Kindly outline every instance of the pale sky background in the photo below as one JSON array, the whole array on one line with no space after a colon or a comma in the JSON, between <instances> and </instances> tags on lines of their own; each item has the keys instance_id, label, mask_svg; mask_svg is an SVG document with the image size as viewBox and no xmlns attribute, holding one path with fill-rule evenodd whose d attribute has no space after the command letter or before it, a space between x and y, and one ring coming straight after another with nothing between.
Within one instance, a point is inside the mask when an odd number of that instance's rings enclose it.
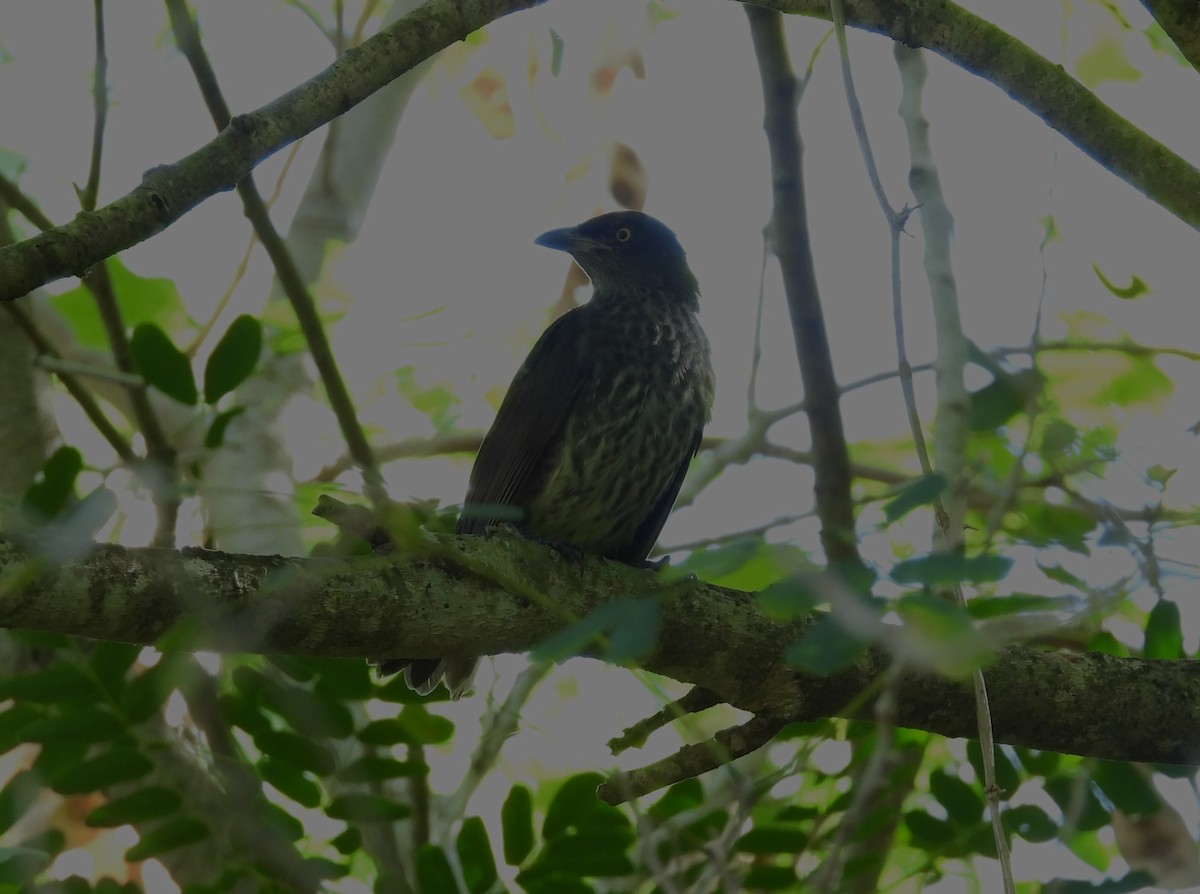
<instances>
[{"instance_id":1,"label":"pale sky background","mask_svg":"<svg viewBox=\"0 0 1200 894\"><path fill-rule=\"evenodd\" d=\"M584 81L601 42L639 32L645 3L557 1L490 26L489 39L454 76L438 68L413 97L360 238L336 257L325 286L348 299L348 314L330 331L343 372L377 443L429 433L428 423L389 394L392 369L410 363L459 388L462 426L483 429L494 412L484 394L508 381L540 328L565 272L565 258L532 245L535 235L612 208L602 178L605 140L620 137L639 153L650 178L646 210L674 227L702 284L702 321L712 341L719 391L711 434L741 432L761 254L760 234L771 207L759 84L745 17L737 3L700 0L671 7L681 13L644 39L645 81L623 70L613 94L599 106L586 97ZM984 348L1027 343L1041 286L1041 219L1052 213L1064 238L1048 250L1044 336L1066 334L1059 315L1090 309L1142 343L1196 348L1196 233L1087 158L995 87L931 55L924 104L944 190L957 224L953 258L965 331ZM869 188L849 123L833 42L824 47L801 107L809 222L839 381L844 383L895 367L886 226ZM67 221L78 209L72 185L86 178L92 121L93 32L90 3L17 0L0 19L0 41L12 60L0 69L3 147L28 156L21 184L53 220ZM109 3L108 48L111 94L101 204L134 188L146 168L176 160L211 139L214 132L186 63L170 44L162 5ZM1154 55L1138 35L1121 33L1098 5L1072 4L1065 33L1062 3L965 3L1067 68L1099 39L1117 40L1143 77L1135 83L1105 82L1100 98L1191 161L1199 162L1200 97L1193 72ZM277 1L195 2L208 51L234 112L256 109L330 63L331 47L303 15ZM654 706L654 697L622 670L602 673L558 676L531 702L526 727L509 745L507 771L513 778L612 766L603 741ZM140 275L173 278L193 316L203 320L227 285L250 231L233 193L211 198L171 229L125 254L124 262ZM1195 438L1185 430L1200 418L1195 369L1181 361L1161 363L1179 386L1161 415L1137 411L1121 442L1122 458L1091 493L1134 507L1157 498L1141 475L1153 463L1181 469L1169 487L1175 505L1193 504L1200 487ZM812 507L809 471L762 460L725 473L695 505L673 517L661 539L667 545L746 527ZM907 147L897 108L900 87L888 40L852 32L850 41L857 86L892 205L909 201ZM768 270L760 402L770 408L800 399L792 338L776 271ZM893 381L852 393L843 404L850 439L908 437L899 386ZM516 121L516 137L493 141L457 98L459 86L487 65L505 74ZM931 315L923 273L920 222L914 217L903 250L908 351L914 363L933 358ZM460 501L470 465L449 460L398 463L388 469L391 494ZM291 416L297 478L309 478L342 451L331 414L309 410ZM909 523L863 541L872 559L887 566L896 542L929 543L928 517L916 513ZM320 133L306 140L273 217L285 229L316 157ZM1108 581L1135 569L1125 552L1100 550L1064 561L1093 581ZM1080 861L1049 845L1016 861L1023 877L1086 873ZM272 271L260 252L227 314L261 312ZM525 71L531 47L546 64L553 28L564 40L562 71L556 80L542 72L529 94ZM827 24L800 18L789 21L794 63L801 71ZM1119 302L1093 276L1094 262L1117 284L1139 275L1152 291L1138 302ZM1178 580L1190 649L1200 626L1190 579ZM674 742L656 740L622 764L643 764L674 749ZM806 447L803 418L775 431L775 440ZM272 191L284 152L255 173L262 192ZM816 526L801 524L774 535L812 547ZM1190 540L1159 543L1163 555L1186 560L1196 552ZM468 699L452 707L465 733L480 707ZM567 183L567 170L590 155L597 165L581 182ZM435 769L449 788L463 764L453 758ZM932 377L917 379L926 420L932 407ZM497 776L479 799L501 798L510 782ZM1137 29L1150 20L1132 1L1123 10ZM502 675L516 673L520 659L497 660ZM1190 801L1179 804L1194 831L1197 813ZM551 139L534 122L540 112L559 138ZM578 698L561 699L560 687L577 687Z\"/></svg>"}]
</instances>

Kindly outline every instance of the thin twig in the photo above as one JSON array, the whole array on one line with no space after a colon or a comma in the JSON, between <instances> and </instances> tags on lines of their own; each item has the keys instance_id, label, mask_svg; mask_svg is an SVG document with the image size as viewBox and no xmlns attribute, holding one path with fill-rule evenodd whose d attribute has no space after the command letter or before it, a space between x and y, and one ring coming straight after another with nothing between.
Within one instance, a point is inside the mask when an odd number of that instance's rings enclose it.
<instances>
[{"instance_id":1,"label":"thin twig","mask_svg":"<svg viewBox=\"0 0 1200 894\"><path fill-rule=\"evenodd\" d=\"M62 368L54 370L62 384L76 401L100 434L127 466L136 470L141 461L126 439L107 418L91 393L83 386L74 373ZM61 362L56 351L37 328L20 304L12 303L6 306L10 314L22 329L41 358L48 358L53 361Z\"/></svg>"},{"instance_id":2,"label":"thin twig","mask_svg":"<svg viewBox=\"0 0 1200 894\"><path fill-rule=\"evenodd\" d=\"M106 125L108 102L107 77L107 61L105 45L104 13L103 0L94 0L95 59L92 88L94 104L94 122L89 171L86 183L82 190L77 190L81 207L86 213L95 210L98 195L104 136Z\"/></svg>"},{"instance_id":3,"label":"thin twig","mask_svg":"<svg viewBox=\"0 0 1200 894\"><path fill-rule=\"evenodd\" d=\"M910 366L906 354L902 311L899 239L911 210L907 206L898 212L893 209L884 191L875 163L861 107L855 90L845 31L845 17L842 0L830 0L831 13L837 35L845 92L854 130L872 186L889 226L891 253L892 300L900 380L915 448L923 473L928 476L932 470L916 405ZM999 787L996 782L991 717L987 690L982 671L977 668L972 675L978 728L985 775L985 790L1006 892L1012 894L1014 887L1009 853L998 806ZM959 541L957 532L950 532L950 519L940 499L935 499L933 505L946 550L953 550ZM956 602L965 606L965 596L960 584L953 587Z\"/></svg>"},{"instance_id":4,"label":"thin twig","mask_svg":"<svg viewBox=\"0 0 1200 894\"><path fill-rule=\"evenodd\" d=\"M247 176L237 186L246 214L273 263L280 283L292 306L350 453L363 472L365 494L379 507L387 503L388 499L376 459L359 421L348 390L342 377L311 294L299 273L289 250L272 223L267 209L251 177ZM183 0L165 0L176 42L192 69L205 102L218 130L226 128L232 115L219 87L216 75L201 44L195 23Z\"/></svg>"},{"instance_id":5,"label":"thin twig","mask_svg":"<svg viewBox=\"0 0 1200 894\"><path fill-rule=\"evenodd\" d=\"M143 386L128 387L130 404L147 446L147 465L142 476L149 482L156 513L156 526L151 545L162 547L173 546L180 502L180 491L175 449L169 440ZM90 168L86 186L78 192L82 209L85 213L94 211L98 190L108 103L106 75L107 69L102 0L94 0L96 43L93 90L94 104L94 121ZM118 371L129 376L136 375L128 335L106 263L93 265L81 279L93 294Z\"/></svg>"},{"instance_id":6,"label":"thin twig","mask_svg":"<svg viewBox=\"0 0 1200 894\"><path fill-rule=\"evenodd\" d=\"M770 227L772 249L780 264L804 389L805 405L813 445L816 506L821 520L821 538L827 558L833 564L858 563L859 557L856 538L848 453L838 401L839 397L816 279L807 225L801 163L802 148L798 130L796 102L799 84L792 70L784 36L782 14L746 4L744 10L748 18L764 96L764 124L770 152L774 200Z\"/></svg>"},{"instance_id":7,"label":"thin twig","mask_svg":"<svg viewBox=\"0 0 1200 894\"><path fill-rule=\"evenodd\" d=\"M236 266L228 286L217 301L213 310L196 335L182 352L192 358L211 333L217 321L227 307L235 291L244 278L258 240L256 232L252 229L243 255ZM283 184L304 141L300 139L290 147L271 195L266 201L267 208L272 207L281 194Z\"/></svg>"},{"instance_id":8,"label":"thin twig","mask_svg":"<svg viewBox=\"0 0 1200 894\"><path fill-rule=\"evenodd\" d=\"M549 663L537 663L527 668L518 675L503 703L498 706L491 705L481 721L482 734L474 752L467 772L456 790L446 798L441 813L445 820L438 836L439 841L448 841L448 824L465 814L470 799L496 762L504 745L518 729L522 710L538 684L554 666Z\"/></svg>"},{"instance_id":9,"label":"thin twig","mask_svg":"<svg viewBox=\"0 0 1200 894\"><path fill-rule=\"evenodd\" d=\"M145 475L147 475L156 512L156 526L152 541L152 546L169 547L174 546L176 525L180 503L179 475L176 466L176 452L165 432L144 387L131 387L127 389L133 414L146 442L147 450ZM92 293L118 370L129 376L137 375L128 335L106 263L95 265L82 279Z\"/></svg>"},{"instance_id":10,"label":"thin twig","mask_svg":"<svg viewBox=\"0 0 1200 894\"><path fill-rule=\"evenodd\" d=\"M55 225L28 196L17 187L15 183L0 173L0 197L12 208L20 213L36 227L43 231L53 229Z\"/></svg>"}]
</instances>

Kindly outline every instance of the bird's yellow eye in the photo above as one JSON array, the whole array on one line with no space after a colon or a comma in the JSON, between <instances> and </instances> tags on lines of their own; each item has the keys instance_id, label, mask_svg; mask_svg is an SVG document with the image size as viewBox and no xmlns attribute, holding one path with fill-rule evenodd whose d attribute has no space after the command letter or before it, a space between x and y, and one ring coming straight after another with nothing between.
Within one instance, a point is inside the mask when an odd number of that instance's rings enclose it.
<instances>
[{"instance_id":1,"label":"bird's yellow eye","mask_svg":"<svg viewBox=\"0 0 1200 894\"><path fill-rule=\"evenodd\" d=\"M615 236L618 242L626 243L632 238L632 231L626 227L621 227L616 231Z\"/></svg>"}]
</instances>

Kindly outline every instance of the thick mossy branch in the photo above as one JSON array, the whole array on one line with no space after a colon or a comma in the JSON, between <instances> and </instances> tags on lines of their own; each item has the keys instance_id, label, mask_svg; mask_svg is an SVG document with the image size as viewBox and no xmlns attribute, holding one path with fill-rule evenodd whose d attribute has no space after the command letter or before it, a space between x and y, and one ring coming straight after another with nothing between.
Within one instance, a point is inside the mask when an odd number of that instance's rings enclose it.
<instances>
[{"instance_id":1,"label":"thick mossy branch","mask_svg":"<svg viewBox=\"0 0 1200 894\"><path fill-rule=\"evenodd\" d=\"M82 559L56 567L8 542L0 542L0 625L151 645L172 630L171 643L197 649L348 657L399 654L414 656L483 655L526 651L562 627L556 614L528 604L444 557L455 547L476 562L555 597L572 616L583 617L610 599L655 594L665 586L655 573L601 560L571 561L544 547L513 537L443 537L442 559L413 556L320 559L244 556L200 550L97 548ZM1187 763L1200 762L1200 713L1186 707L1200 704L1200 662L1124 659L1102 654L1047 653L1021 647L1003 649L986 672L998 742L1113 759ZM696 583L683 592L675 580L663 605L659 649L642 663L650 671L712 690L728 703L779 723L839 715L872 719L872 702L860 697L888 666L884 649L873 649L850 670L830 677L805 676L779 656L809 628L806 620L783 624L760 614L752 594ZM970 686L916 669L901 682L895 723L954 737L972 737L976 726Z\"/></svg>"}]
</instances>

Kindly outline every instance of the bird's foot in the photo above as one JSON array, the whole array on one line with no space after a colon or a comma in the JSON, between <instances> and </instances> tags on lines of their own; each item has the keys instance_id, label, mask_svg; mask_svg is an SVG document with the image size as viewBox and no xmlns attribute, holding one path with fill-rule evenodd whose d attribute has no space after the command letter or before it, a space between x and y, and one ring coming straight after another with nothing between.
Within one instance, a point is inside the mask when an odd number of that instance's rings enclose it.
<instances>
[{"instance_id":1,"label":"bird's foot","mask_svg":"<svg viewBox=\"0 0 1200 894\"><path fill-rule=\"evenodd\" d=\"M530 533L511 523L506 523L496 527L499 529L515 535L524 540L551 548L565 558L574 562L581 562L586 555L583 550L566 541L541 535Z\"/></svg>"},{"instance_id":2,"label":"bird's foot","mask_svg":"<svg viewBox=\"0 0 1200 894\"><path fill-rule=\"evenodd\" d=\"M585 554L581 549L568 542L538 535L522 534L525 538L533 542L549 547L570 561L578 563L583 561Z\"/></svg>"}]
</instances>

